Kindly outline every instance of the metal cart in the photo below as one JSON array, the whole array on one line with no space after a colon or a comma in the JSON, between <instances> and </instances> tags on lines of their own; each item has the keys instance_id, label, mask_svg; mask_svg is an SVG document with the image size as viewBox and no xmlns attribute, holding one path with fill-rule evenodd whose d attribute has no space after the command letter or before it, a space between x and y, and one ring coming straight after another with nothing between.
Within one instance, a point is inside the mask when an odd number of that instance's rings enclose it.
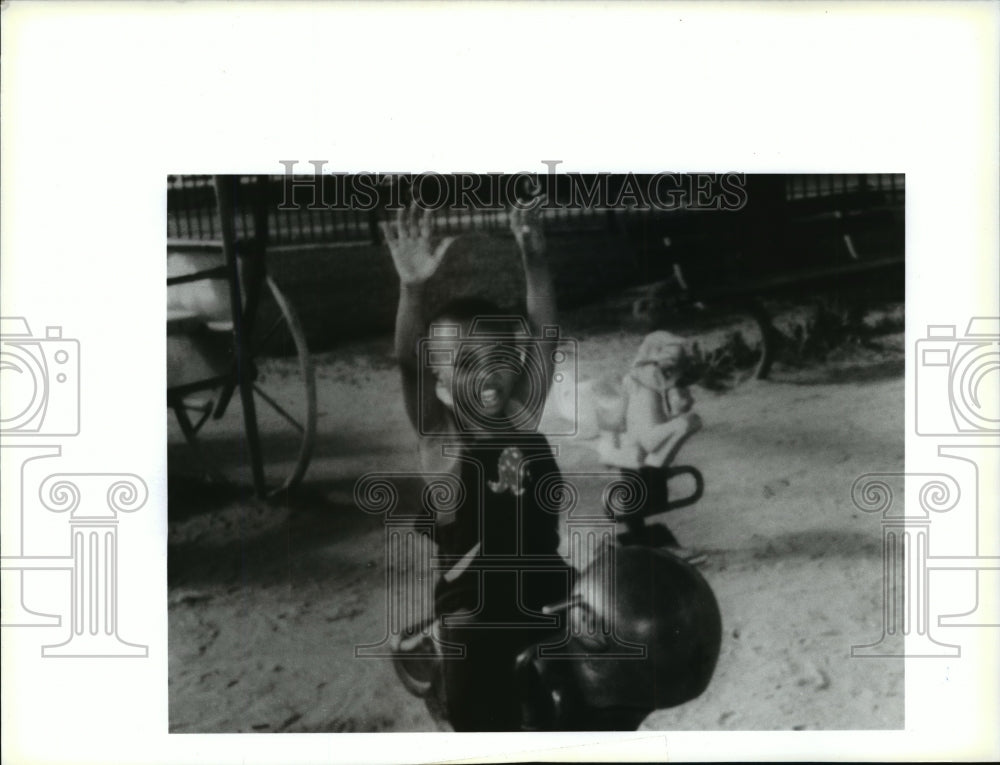
<instances>
[{"instance_id":1,"label":"metal cart","mask_svg":"<svg viewBox=\"0 0 1000 765\"><path fill-rule=\"evenodd\" d=\"M266 269L270 203L266 177L215 176L213 180L222 240L194 241L168 240L167 401L193 454L208 476L216 480L239 483L250 479L257 496L268 497L293 488L304 476L312 453L316 427L316 390L314 369L300 321L293 307ZM243 216L243 230L252 234L237 237L237 216ZM236 393L241 406L231 407Z\"/></svg>"}]
</instances>

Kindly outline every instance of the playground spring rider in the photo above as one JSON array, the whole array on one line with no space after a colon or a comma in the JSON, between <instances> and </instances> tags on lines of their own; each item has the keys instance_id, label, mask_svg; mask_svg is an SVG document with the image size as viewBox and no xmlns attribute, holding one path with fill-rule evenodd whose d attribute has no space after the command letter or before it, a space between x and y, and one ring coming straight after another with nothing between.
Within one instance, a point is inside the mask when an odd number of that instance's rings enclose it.
<instances>
[{"instance_id":1,"label":"playground spring rider","mask_svg":"<svg viewBox=\"0 0 1000 765\"><path fill-rule=\"evenodd\" d=\"M551 613L562 613L566 633L557 648L532 646L518 656L515 670L520 688L522 730L633 730L654 710L676 706L696 698L705 690L714 672L721 645L721 618L714 594L698 570L661 546L669 535L655 533L660 524L646 525L647 517L695 503L703 493L702 474L692 466L679 466L666 469L668 479L687 474L695 481L695 491L679 500L647 505L624 517L604 507L605 517L628 528L616 542L609 543L577 577L570 599L545 609ZM423 699L439 724L444 720L442 662L435 622L422 639L405 641L393 656L396 670L408 691ZM636 533L642 526L650 533Z\"/></svg>"}]
</instances>

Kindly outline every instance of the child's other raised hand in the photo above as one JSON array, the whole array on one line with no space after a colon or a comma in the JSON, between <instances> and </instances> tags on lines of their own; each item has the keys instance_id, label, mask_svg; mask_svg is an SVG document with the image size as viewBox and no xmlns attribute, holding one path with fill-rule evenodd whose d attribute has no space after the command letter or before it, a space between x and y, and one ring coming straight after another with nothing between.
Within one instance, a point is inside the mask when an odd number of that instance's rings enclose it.
<instances>
[{"instance_id":1,"label":"child's other raised hand","mask_svg":"<svg viewBox=\"0 0 1000 765\"><path fill-rule=\"evenodd\" d=\"M517 207L511 207L509 214L509 223L515 238L522 252L526 254L541 254L545 249L545 240L541 220L541 210L544 200L539 197L534 200L534 204L529 209L521 209Z\"/></svg>"},{"instance_id":2,"label":"child's other raised hand","mask_svg":"<svg viewBox=\"0 0 1000 765\"><path fill-rule=\"evenodd\" d=\"M409 285L425 283L435 272L456 237L444 237L435 243L433 233L434 224L433 211L421 209L415 202L407 209L401 209L394 220L381 223L381 227L396 269L402 284Z\"/></svg>"}]
</instances>

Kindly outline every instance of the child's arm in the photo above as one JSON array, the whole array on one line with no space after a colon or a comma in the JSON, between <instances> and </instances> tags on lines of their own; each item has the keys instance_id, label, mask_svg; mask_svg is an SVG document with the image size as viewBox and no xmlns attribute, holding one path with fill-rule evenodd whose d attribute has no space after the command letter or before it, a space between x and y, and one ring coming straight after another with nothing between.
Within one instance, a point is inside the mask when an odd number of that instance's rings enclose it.
<instances>
[{"instance_id":1,"label":"child's arm","mask_svg":"<svg viewBox=\"0 0 1000 765\"><path fill-rule=\"evenodd\" d=\"M626 377L625 384L628 391L626 414L626 431L632 441L639 444L647 451L653 451L659 444L659 437L657 429L665 420L662 398L659 393Z\"/></svg>"},{"instance_id":2,"label":"child's arm","mask_svg":"<svg viewBox=\"0 0 1000 765\"><path fill-rule=\"evenodd\" d=\"M554 290L545 251L545 241L540 219L542 199L537 197L536 203L531 209L512 209L510 213L510 224L521 254L525 277L527 315L536 338L542 338L542 328L555 326L558 318ZM553 368L553 356L557 342L539 342L546 386L551 384Z\"/></svg>"},{"instance_id":3,"label":"child's arm","mask_svg":"<svg viewBox=\"0 0 1000 765\"><path fill-rule=\"evenodd\" d=\"M701 428L701 421L697 414L690 412L690 405L683 413L675 412L671 415L664 411L663 400L659 392L626 378L629 391L627 414L627 433L630 441L638 444L645 453L644 464L658 467L671 464L682 445L690 436ZM693 403L689 395L688 402Z\"/></svg>"},{"instance_id":4,"label":"child's arm","mask_svg":"<svg viewBox=\"0 0 1000 765\"><path fill-rule=\"evenodd\" d=\"M694 400L688 388L680 386L675 386L667 390L667 399L671 416L677 416L688 412L693 408Z\"/></svg>"},{"instance_id":5,"label":"child's arm","mask_svg":"<svg viewBox=\"0 0 1000 765\"><path fill-rule=\"evenodd\" d=\"M401 210L394 221L381 223L382 229L400 280L400 294L396 317L395 352L402 374L404 402L409 419L415 428L419 428L420 407L441 407L434 394L434 381L427 369L422 369L417 356L418 344L424 329L424 295L426 282L436 271L455 237L446 237L436 245L432 245L433 219L431 211L421 211L413 204L409 210ZM418 383L421 373L426 376L423 382L424 400L418 401L420 387Z\"/></svg>"}]
</instances>

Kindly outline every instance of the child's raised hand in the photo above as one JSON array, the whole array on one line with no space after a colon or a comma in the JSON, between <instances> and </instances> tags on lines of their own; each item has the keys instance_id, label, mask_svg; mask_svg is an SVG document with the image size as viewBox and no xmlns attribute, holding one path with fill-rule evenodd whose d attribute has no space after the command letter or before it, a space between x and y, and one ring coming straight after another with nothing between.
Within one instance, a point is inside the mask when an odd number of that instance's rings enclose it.
<instances>
[{"instance_id":1,"label":"child's raised hand","mask_svg":"<svg viewBox=\"0 0 1000 765\"><path fill-rule=\"evenodd\" d=\"M541 223L541 216L542 198L537 198L537 203L528 209L511 208L509 214L509 221L511 229L518 244L523 253L530 254L539 254L544 252L545 246L544 232Z\"/></svg>"},{"instance_id":2,"label":"child's raised hand","mask_svg":"<svg viewBox=\"0 0 1000 765\"><path fill-rule=\"evenodd\" d=\"M687 387L671 387L667 392L667 401L671 411L674 416L689 412L693 408L694 399Z\"/></svg>"},{"instance_id":3,"label":"child's raised hand","mask_svg":"<svg viewBox=\"0 0 1000 765\"><path fill-rule=\"evenodd\" d=\"M425 283L435 272L456 237L445 237L435 243L433 239L433 211L423 210L414 202L408 209L401 209L393 221L384 222L380 224L396 269L402 284L408 285Z\"/></svg>"}]
</instances>

